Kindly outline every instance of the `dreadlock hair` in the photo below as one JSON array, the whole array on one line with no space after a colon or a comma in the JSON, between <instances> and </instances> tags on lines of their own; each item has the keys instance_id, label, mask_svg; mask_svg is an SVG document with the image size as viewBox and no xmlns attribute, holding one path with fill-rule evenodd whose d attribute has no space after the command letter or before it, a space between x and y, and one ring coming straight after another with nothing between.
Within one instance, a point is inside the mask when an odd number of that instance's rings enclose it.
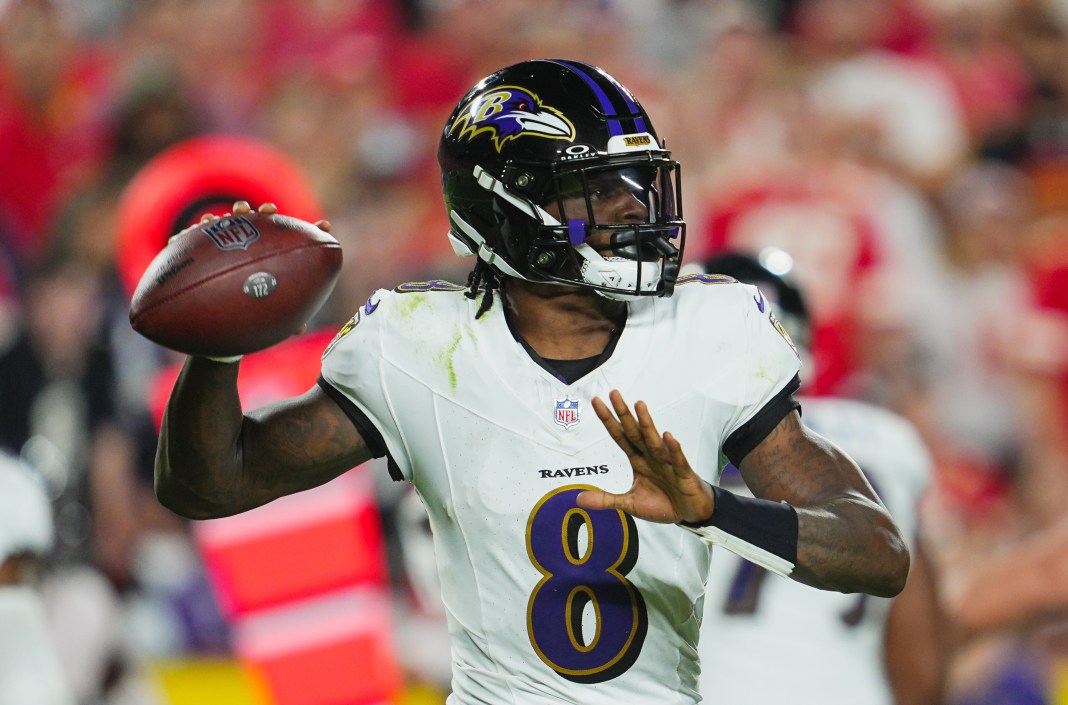
<instances>
[{"instance_id":1,"label":"dreadlock hair","mask_svg":"<svg viewBox=\"0 0 1068 705\"><path fill-rule=\"evenodd\" d=\"M496 271L482 259L478 259L473 269L468 276L467 283L468 288L464 295L470 299L476 299L481 288L485 293L476 315L476 320L489 310L492 306L494 301L494 292L502 290L502 282Z\"/></svg>"}]
</instances>

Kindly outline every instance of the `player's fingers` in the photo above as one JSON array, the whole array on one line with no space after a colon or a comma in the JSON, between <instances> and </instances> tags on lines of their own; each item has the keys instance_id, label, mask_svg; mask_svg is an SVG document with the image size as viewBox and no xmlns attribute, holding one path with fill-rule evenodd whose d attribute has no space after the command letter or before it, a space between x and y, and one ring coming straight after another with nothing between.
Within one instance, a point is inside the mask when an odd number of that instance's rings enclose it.
<instances>
[{"instance_id":1,"label":"player's fingers","mask_svg":"<svg viewBox=\"0 0 1068 705\"><path fill-rule=\"evenodd\" d=\"M257 212L262 214L269 215L276 214L278 211L277 205L272 202L266 202L257 207Z\"/></svg>"},{"instance_id":2,"label":"player's fingers","mask_svg":"<svg viewBox=\"0 0 1068 705\"><path fill-rule=\"evenodd\" d=\"M661 436L657 430L647 406L644 401L639 400L634 407L638 422L639 429L642 435L644 445L655 459L663 463L670 462L669 454L663 444Z\"/></svg>"},{"instance_id":3,"label":"player's fingers","mask_svg":"<svg viewBox=\"0 0 1068 705\"><path fill-rule=\"evenodd\" d=\"M642 434L637 421L631 412L629 407L618 390L612 390L610 393L610 400L616 415L626 437L636 448L644 449L644 442Z\"/></svg>"},{"instance_id":4,"label":"player's fingers","mask_svg":"<svg viewBox=\"0 0 1068 705\"><path fill-rule=\"evenodd\" d=\"M630 457L637 454L636 450L626 437L622 427L605 403L598 397L594 397L591 402L596 414L610 435L620 448Z\"/></svg>"},{"instance_id":5,"label":"player's fingers","mask_svg":"<svg viewBox=\"0 0 1068 705\"><path fill-rule=\"evenodd\" d=\"M252 208L248 201L241 200L235 202L233 206L233 213L236 215L244 215L248 214L252 212Z\"/></svg>"},{"instance_id":6,"label":"player's fingers","mask_svg":"<svg viewBox=\"0 0 1068 705\"><path fill-rule=\"evenodd\" d=\"M331 232L332 226L329 221L324 219L325 220L320 220L315 223L317 227L326 232Z\"/></svg>"},{"instance_id":7,"label":"player's fingers","mask_svg":"<svg viewBox=\"0 0 1068 705\"><path fill-rule=\"evenodd\" d=\"M675 471L676 475L683 475L692 472L687 459L678 440L669 432L663 433L663 440L664 446L668 454L669 461Z\"/></svg>"},{"instance_id":8,"label":"player's fingers","mask_svg":"<svg viewBox=\"0 0 1068 705\"><path fill-rule=\"evenodd\" d=\"M309 324L305 323L296 330L293 334L295 336L303 335L308 329L308 325Z\"/></svg>"}]
</instances>

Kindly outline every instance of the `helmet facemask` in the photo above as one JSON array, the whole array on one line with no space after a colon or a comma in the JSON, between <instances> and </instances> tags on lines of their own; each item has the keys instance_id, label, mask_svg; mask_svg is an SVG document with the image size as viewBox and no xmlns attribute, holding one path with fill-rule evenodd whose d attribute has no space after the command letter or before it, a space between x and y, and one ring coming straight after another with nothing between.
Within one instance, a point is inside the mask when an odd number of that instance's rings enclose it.
<instances>
[{"instance_id":1,"label":"helmet facemask","mask_svg":"<svg viewBox=\"0 0 1068 705\"><path fill-rule=\"evenodd\" d=\"M496 252L484 245L468 249L509 276L537 282L547 282L591 288L607 298L624 300L645 296L664 296L672 294L682 257L685 232L679 195L679 167L666 152L644 152L553 165L551 173L537 183L531 173L518 165L505 170L504 179L499 181L477 166L474 174L480 186L494 193L502 241L509 245L506 253ZM604 203L625 201L623 219L613 218ZM469 224L460 222L454 213L453 225L470 236Z\"/></svg>"},{"instance_id":2,"label":"helmet facemask","mask_svg":"<svg viewBox=\"0 0 1068 705\"><path fill-rule=\"evenodd\" d=\"M555 169L549 183L543 208L558 216L537 227L528 258L531 271L546 280L566 284L580 283L611 299L671 295L678 273L684 237L678 194L679 165L662 154L648 152L642 155L602 158L592 165L565 164Z\"/></svg>"}]
</instances>

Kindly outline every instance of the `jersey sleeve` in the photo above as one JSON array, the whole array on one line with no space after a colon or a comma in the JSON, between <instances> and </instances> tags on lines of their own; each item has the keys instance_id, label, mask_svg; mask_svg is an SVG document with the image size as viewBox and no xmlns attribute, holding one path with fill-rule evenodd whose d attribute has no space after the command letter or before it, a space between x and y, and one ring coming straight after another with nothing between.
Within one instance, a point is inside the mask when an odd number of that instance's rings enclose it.
<instances>
[{"instance_id":1,"label":"jersey sleeve","mask_svg":"<svg viewBox=\"0 0 1068 705\"><path fill-rule=\"evenodd\" d=\"M383 353L387 339L396 296L393 292L381 289L374 292L341 329L323 353L319 387L338 404L357 428L374 457L388 456L390 476L397 481L406 476L402 468L409 466L401 430L394 414L387 387Z\"/></svg>"},{"instance_id":2,"label":"jersey sleeve","mask_svg":"<svg viewBox=\"0 0 1068 705\"><path fill-rule=\"evenodd\" d=\"M800 358L788 334L773 314L771 304L754 285L737 284L740 301L738 340L733 346L737 353L732 357L737 383L735 400L736 411L724 434L723 453L733 464L738 465L747 454L761 442L787 414L800 407L793 395L800 386Z\"/></svg>"}]
</instances>

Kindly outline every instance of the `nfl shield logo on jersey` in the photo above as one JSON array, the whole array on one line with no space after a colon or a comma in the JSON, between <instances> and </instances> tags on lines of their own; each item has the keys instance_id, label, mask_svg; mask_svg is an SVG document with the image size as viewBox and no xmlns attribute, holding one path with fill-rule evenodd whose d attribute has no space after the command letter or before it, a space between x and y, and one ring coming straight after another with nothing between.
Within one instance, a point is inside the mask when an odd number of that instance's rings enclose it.
<instances>
[{"instance_id":1,"label":"nfl shield logo on jersey","mask_svg":"<svg viewBox=\"0 0 1068 705\"><path fill-rule=\"evenodd\" d=\"M241 216L229 218L222 218L217 222L204 228L204 231L221 250L246 249L255 241L259 239L260 234L252 222Z\"/></svg>"},{"instance_id":2,"label":"nfl shield logo on jersey","mask_svg":"<svg viewBox=\"0 0 1068 705\"><path fill-rule=\"evenodd\" d=\"M578 423L580 419L580 402L577 400L571 400L566 397L562 400L556 400L555 405L555 423L566 428Z\"/></svg>"}]
</instances>

